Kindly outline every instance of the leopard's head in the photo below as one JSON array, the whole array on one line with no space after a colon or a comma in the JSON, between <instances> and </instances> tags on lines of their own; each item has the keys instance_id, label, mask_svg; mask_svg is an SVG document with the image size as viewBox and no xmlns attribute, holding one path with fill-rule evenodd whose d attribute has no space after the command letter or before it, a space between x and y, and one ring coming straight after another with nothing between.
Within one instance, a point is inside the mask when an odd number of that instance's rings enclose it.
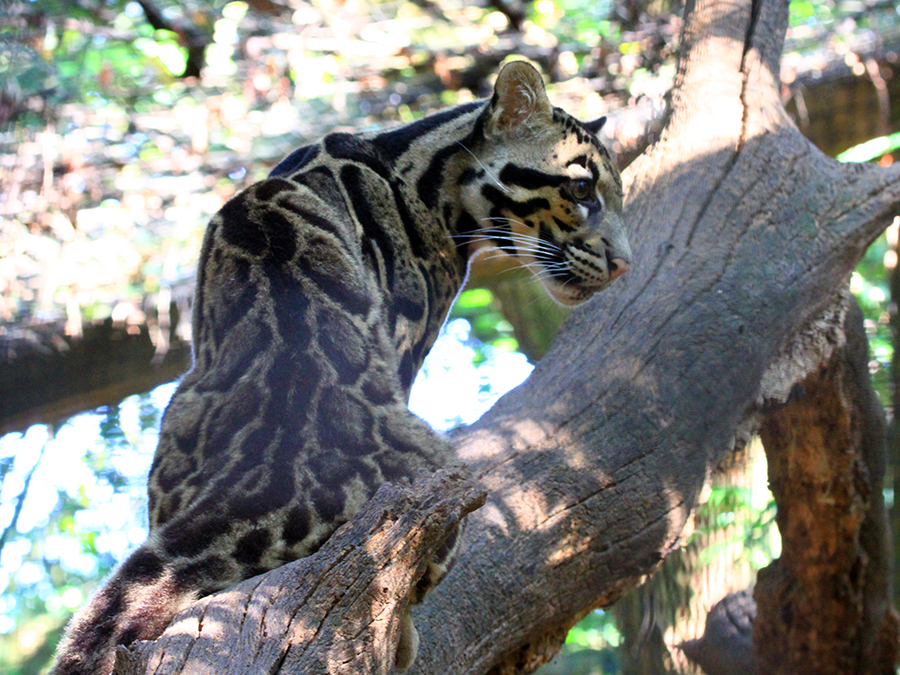
<instances>
[{"instance_id":1,"label":"leopard's head","mask_svg":"<svg viewBox=\"0 0 900 675\"><path fill-rule=\"evenodd\" d=\"M622 219L623 196L621 178L607 151L596 136L605 119L583 124L550 103L538 71L520 60L504 67L498 76L493 97L482 113L470 140L466 144L469 165L461 179L463 205L473 217L477 230L467 234L471 253L485 247L498 248L520 260L538 276L554 299L565 305L576 305L586 300L626 272L631 264L631 253Z\"/></svg>"}]
</instances>

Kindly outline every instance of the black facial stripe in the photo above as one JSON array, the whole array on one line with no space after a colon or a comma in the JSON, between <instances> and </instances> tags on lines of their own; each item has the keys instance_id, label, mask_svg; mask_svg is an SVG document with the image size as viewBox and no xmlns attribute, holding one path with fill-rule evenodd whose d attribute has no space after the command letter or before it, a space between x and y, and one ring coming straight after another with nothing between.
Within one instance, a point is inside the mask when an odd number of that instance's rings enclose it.
<instances>
[{"instance_id":1,"label":"black facial stripe","mask_svg":"<svg viewBox=\"0 0 900 675\"><path fill-rule=\"evenodd\" d=\"M605 257L607 262L607 266L610 273L618 269L619 265L615 263L610 250L607 249L604 253L605 253Z\"/></svg>"},{"instance_id":2,"label":"black facial stripe","mask_svg":"<svg viewBox=\"0 0 900 675\"><path fill-rule=\"evenodd\" d=\"M583 167L588 168L588 158L586 154L582 154L575 157L568 162L567 166L578 165Z\"/></svg>"},{"instance_id":3,"label":"black facial stripe","mask_svg":"<svg viewBox=\"0 0 900 675\"><path fill-rule=\"evenodd\" d=\"M549 275L556 280L564 285L572 282L576 282L580 281L579 277L570 270L568 266L555 266L553 269L549 270Z\"/></svg>"},{"instance_id":4,"label":"black facial stripe","mask_svg":"<svg viewBox=\"0 0 900 675\"><path fill-rule=\"evenodd\" d=\"M521 167L511 163L507 163L500 172L499 176L499 180L506 185L514 185L533 190L539 189L543 187L556 187L570 180L565 176L553 175L529 168Z\"/></svg>"},{"instance_id":5,"label":"black facial stripe","mask_svg":"<svg viewBox=\"0 0 900 675\"><path fill-rule=\"evenodd\" d=\"M504 210L509 212L520 218L524 218L530 216L540 210L550 210L550 203L548 199L544 198L534 198L530 199L525 202L519 202L510 198L503 192L493 185L487 184L482 187L482 196L495 206L490 215L494 216L494 210Z\"/></svg>"},{"instance_id":6,"label":"black facial stripe","mask_svg":"<svg viewBox=\"0 0 900 675\"><path fill-rule=\"evenodd\" d=\"M581 265L590 268L599 273L603 273L603 269L598 263L598 258L596 254L577 247L571 247L569 251L570 256ZM609 255L607 251L606 255Z\"/></svg>"},{"instance_id":7,"label":"black facial stripe","mask_svg":"<svg viewBox=\"0 0 900 675\"><path fill-rule=\"evenodd\" d=\"M568 162L567 166L577 165L585 168L590 171L592 180L595 184L599 181L600 171L595 161L591 160L585 153L574 158Z\"/></svg>"},{"instance_id":8,"label":"black facial stripe","mask_svg":"<svg viewBox=\"0 0 900 675\"><path fill-rule=\"evenodd\" d=\"M572 232L577 230L578 226L564 221L553 215L553 220L560 229L565 232Z\"/></svg>"},{"instance_id":9,"label":"black facial stripe","mask_svg":"<svg viewBox=\"0 0 900 675\"><path fill-rule=\"evenodd\" d=\"M563 250L558 244L554 237L549 227L542 221L539 226L538 234L541 240L550 244L550 246L542 247L540 253L537 257L543 262L549 265L557 266L565 262Z\"/></svg>"}]
</instances>

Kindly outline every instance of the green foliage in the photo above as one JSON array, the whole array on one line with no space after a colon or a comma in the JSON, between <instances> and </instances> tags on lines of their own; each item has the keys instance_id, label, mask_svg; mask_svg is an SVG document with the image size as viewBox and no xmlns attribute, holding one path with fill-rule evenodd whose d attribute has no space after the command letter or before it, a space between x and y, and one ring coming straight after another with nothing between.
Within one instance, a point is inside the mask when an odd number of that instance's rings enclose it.
<instances>
[{"instance_id":1,"label":"green foliage","mask_svg":"<svg viewBox=\"0 0 900 675\"><path fill-rule=\"evenodd\" d=\"M498 303L489 289L477 288L463 291L451 311L451 318L464 318L470 323L475 344L475 354L474 363L477 365L485 362L488 358L487 350L497 350L505 352L513 352L518 350L518 343L515 337L512 325L504 318Z\"/></svg>"},{"instance_id":2,"label":"green foliage","mask_svg":"<svg viewBox=\"0 0 900 675\"><path fill-rule=\"evenodd\" d=\"M766 500L760 504L759 492L749 488L729 485L713 487L707 501L697 508L696 521L707 524L696 528L691 540L708 538L713 543L705 547L700 553L699 564L704 565L729 549L737 552L736 557L747 561L753 569L758 570L772 562L780 553L780 539L775 528L776 506L770 494L766 493ZM726 537L715 537L710 535L726 532Z\"/></svg>"},{"instance_id":3,"label":"green foliage","mask_svg":"<svg viewBox=\"0 0 900 675\"><path fill-rule=\"evenodd\" d=\"M829 23L834 20L834 13L835 7L833 2L824 2L820 1L814 2L810 0L793 0L789 6L789 26L794 27L802 25Z\"/></svg>"},{"instance_id":4,"label":"green foliage","mask_svg":"<svg viewBox=\"0 0 900 675\"><path fill-rule=\"evenodd\" d=\"M621 636L616 628L614 618L606 611L599 609L588 614L585 618L569 631L566 640L566 644L576 648L599 650L609 647L617 647L621 641Z\"/></svg>"},{"instance_id":5,"label":"green foliage","mask_svg":"<svg viewBox=\"0 0 900 675\"><path fill-rule=\"evenodd\" d=\"M838 161L845 162L866 162L876 160L887 154L897 151L900 147L900 132L890 135L876 138L851 148L837 156Z\"/></svg>"},{"instance_id":6,"label":"green foliage","mask_svg":"<svg viewBox=\"0 0 900 675\"><path fill-rule=\"evenodd\" d=\"M72 611L79 607L126 550L144 540L145 481L161 412L171 384L157 394L132 397L119 406L108 406L74 418L57 429L34 426L25 435L10 434L0 439L0 515L13 514L11 519L4 517L3 544L0 555L0 672L16 675L35 673L49 661L60 629Z\"/></svg>"},{"instance_id":7,"label":"green foliage","mask_svg":"<svg viewBox=\"0 0 900 675\"><path fill-rule=\"evenodd\" d=\"M609 675L622 672L621 659L618 648L621 642L621 636L615 626L615 619L611 613L598 609L588 614L585 618L569 631L566 641L557 655L548 663L536 671L536 675Z\"/></svg>"},{"instance_id":8,"label":"green foliage","mask_svg":"<svg viewBox=\"0 0 900 675\"><path fill-rule=\"evenodd\" d=\"M5 71L5 79L1 85L29 103L22 114L26 123L56 112L59 105L75 102L97 107L111 100L133 103L135 99L152 94L152 88L162 83L170 83L184 65L184 52L175 33L163 30L155 31L146 22L138 5L121 0L113 0L97 5L94 12L88 11L89 3L73 3L60 0L42 0L38 8L28 2L26 12L31 18L24 34L5 28L0 40L0 72Z\"/></svg>"},{"instance_id":9,"label":"green foliage","mask_svg":"<svg viewBox=\"0 0 900 675\"><path fill-rule=\"evenodd\" d=\"M562 37L564 42L583 44L596 44L602 35L614 41L618 39L618 25L608 20L614 9L614 4L608 0L593 1L589 0L539 0L530 5L530 17L535 26Z\"/></svg>"},{"instance_id":10,"label":"green foliage","mask_svg":"<svg viewBox=\"0 0 900 675\"><path fill-rule=\"evenodd\" d=\"M878 40L890 44L900 36L900 26L895 9L896 4L888 0L870 0L864 4L851 0L791 0L789 7L789 22L790 30L786 46L787 50L801 52L820 51L824 49L834 49L838 55L855 51L871 40L873 35L878 35Z\"/></svg>"}]
</instances>

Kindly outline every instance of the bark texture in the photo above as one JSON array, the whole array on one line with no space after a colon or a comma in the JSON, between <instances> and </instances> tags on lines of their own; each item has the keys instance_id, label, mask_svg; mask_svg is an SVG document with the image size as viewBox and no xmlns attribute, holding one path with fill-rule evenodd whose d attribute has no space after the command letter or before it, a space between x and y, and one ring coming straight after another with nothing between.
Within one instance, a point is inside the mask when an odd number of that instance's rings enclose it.
<instances>
[{"instance_id":1,"label":"bark texture","mask_svg":"<svg viewBox=\"0 0 900 675\"><path fill-rule=\"evenodd\" d=\"M854 305L846 320L847 343L827 364L804 380L792 401L766 415L761 431L769 462L769 482L778 506L778 523L784 545L781 557L759 573L754 593L759 612L754 625L754 644L760 672L776 675L893 675L898 657L898 619L891 602L889 548L882 490L885 456L885 426L883 414L867 377L868 350L860 310Z\"/></svg>"},{"instance_id":2,"label":"bark texture","mask_svg":"<svg viewBox=\"0 0 900 675\"><path fill-rule=\"evenodd\" d=\"M180 614L159 639L118 648L115 675L155 674L300 673L307 675L377 673L392 672L402 618L411 589L423 574L427 562L463 518L484 501L485 494L473 480L465 467L445 469L410 486L386 484L353 520L342 528L315 554L201 600Z\"/></svg>"},{"instance_id":3,"label":"bark texture","mask_svg":"<svg viewBox=\"0 0 900 675\"><path fill-rule=\"evenodd\" d=\"M827 311L867 246L900 209L900 167L844 166L826 157L803 138L786 116L779 97L778 69L788 2L773 0L723 2L711 0L690 5L685 30L686 48L673 97L673 112L660 141L626 170L627 211L635 262L622 284L575 311L527 384L508 395L480 422L455 437L461 459L471 464L490 494L487 505L472 515L458 566L417 613L423 643L415 673L525 673L548 652L547 646L590 607L611 602L678 545L681 529L708 472L751 425L763 401L784 401L794 384L818 367L839 343L841 314Z\"/></svg>"},{"instance_id":4,"label":"bark texture","mask_svg":"<svg viewBox=\"0 0 900 675\"><path fill-rule=\"evenodd\" d=\"M685 49L672 99L672 113L660 140L626 171L626 214L634 255L632 270L608 292L575 311L527 383L500 401L481 421L453 437L460 459L470 465L489 501L470 517L457 567L414 613L423 642L411 673L443 675L527 673L550 658L569 627L594 606L608 604L654 569L679 544L682 528L712 467L753 427L763 403L783 402L795 383L818 369L839 343L841 312L826 313L867 246L900 208L900 163L891 168L840 165L816 150L791 124L780 102L778 72L788 6L787 0L700 0L689 4L685 25ZM384 656L372 657L352 672L382 672ZM310 650L310 633L291 636L297 649ZM354 588L354 577L333 577L335 588ZM343 672L343 660L332 660L329 672ZM402 596L407 577L389 592ZM299 622L313 606L292 612ZM384 651L375 640L369 648Z\"/></svg>"}]
</instances>

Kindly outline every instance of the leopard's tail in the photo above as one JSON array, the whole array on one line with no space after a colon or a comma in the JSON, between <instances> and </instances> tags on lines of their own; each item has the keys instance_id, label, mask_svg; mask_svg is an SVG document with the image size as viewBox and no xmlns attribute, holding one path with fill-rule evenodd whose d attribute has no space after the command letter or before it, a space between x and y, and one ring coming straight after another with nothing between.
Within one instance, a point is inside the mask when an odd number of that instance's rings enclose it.
<instances>
[{"instance_id":1,"label":"leopard's tail","mask_svg":"<svg viewBox=\"0 0 900 675\"><path fill-rule=\"evenodd\" d=\"M153 639L159 636L179 610L196 599L197 593L189 589L180 590L171 566L148 542L134 552L107 580L101 588L71 620L57 650L57 659L50 675L110 675L114 669L116 645L128 645L138 639Z\"/></svg>"}]
</instances>

